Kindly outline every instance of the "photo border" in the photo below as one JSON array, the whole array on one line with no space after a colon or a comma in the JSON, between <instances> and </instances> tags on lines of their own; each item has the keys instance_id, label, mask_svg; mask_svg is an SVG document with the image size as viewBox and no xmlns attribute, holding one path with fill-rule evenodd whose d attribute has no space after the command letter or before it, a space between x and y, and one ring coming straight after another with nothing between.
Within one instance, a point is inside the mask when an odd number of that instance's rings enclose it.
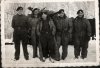
<instances>
[{"instance_id":1,"label":"photo border","mask_svg":"<svg viewBox=\"0 0 100 68\"><path fill-rule=\"evenodd\" d=\"M1 4L1 44L2 58L2 66L3 66L7 67L5 66L9 67L14 65L10 64L12 65L8 64L10 65L5 65L5 40L4 25L4 8L6 5L4 4L9 3L30 3L35 2L33 3L46 2L71 2L86 1L95 1L95 12L96 26L96 62L88 62L84 63L84 62L79 63L81 62L77 63L79 62L75 63L49 63L51 64L47 63L48 64L44 63L46 64L39 64L38 68L39 67L42 67L40 66L45 67L53 67L51 66L55 67L59 67L57 66L62 67L67 67L65 66L69 67L74 66L72 67L81 66L95 66L99 65L100 61L100 60L99 56L100 58L99 52L100 54L99 50L100 46L99 45L99 13L98 0L68 0L70 1L66 0L58 0L60 1L54 0L33 0L29 1L29 0L28 1L24 0L26 1L22 0L16 0L12 1L2 1ZM19 64L19 67L24 66L25 67L28 65ZM30 65L33 66L31 65L35 66L35 64L28 64L29 67Z\"/></svg>"}]
</instances>

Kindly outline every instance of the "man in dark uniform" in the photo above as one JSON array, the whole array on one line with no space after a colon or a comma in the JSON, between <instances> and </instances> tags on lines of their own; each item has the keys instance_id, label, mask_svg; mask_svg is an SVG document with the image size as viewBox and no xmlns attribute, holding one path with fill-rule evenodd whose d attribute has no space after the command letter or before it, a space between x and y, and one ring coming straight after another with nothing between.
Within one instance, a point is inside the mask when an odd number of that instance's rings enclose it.
<instances>
[{"instance_id":1,"label":"man in dark uniform","mask_svg":"<svg viewBox=\"0 0 100 68\"><path fill-rule=\"evenodd\" d=\"M74 43L75 41L74 45L74 49L75 59L78 59L80 55L81 52L81 58L83 59L87 57L87 53L88 43L90 39L91 33L91 27L89 22L85 17L84 19L84 14L83 10L78 10L77 14L79 15L75 18L74 23Z\"/></svg>"},{"instance_id":2,"label":"man in dark uniform","mask_svg":"<svg viewBox=\"0 0 100 68\"><path fill-rule=\"evenodd\" d=\"M28 24L28 19L23 13L23 7L18 7L16 11L17 11L17 13L14 17L13 15L12 24L12 28L14 29L13 36L13 40L15 44L15 60L19 60L20 50L20 43L22 40L22 45L25 59L28 60L29 58L27 48L27 37L29 25Z\"/></svg>"},{"instance_id":3,"label":"man in dark uniform","mask_svg":"<svg viewBox=\"0 0 100 68\"><path fill-rule=\"evenodd\" d=\"M56 60L60 61L58 60L60 60L60 56L59 49L62 44L62 55L61 59L63 60L67 57L68 49L68 44L71 37L70 38L72 31L72 23L71 19L70 19L65 15L64 10L65 9L60 9L58 13L58 18L57 16L54 20L56 28L56 37L57 45L56 49L57 47L56 52Z\"/></svg>"}]
</instances>

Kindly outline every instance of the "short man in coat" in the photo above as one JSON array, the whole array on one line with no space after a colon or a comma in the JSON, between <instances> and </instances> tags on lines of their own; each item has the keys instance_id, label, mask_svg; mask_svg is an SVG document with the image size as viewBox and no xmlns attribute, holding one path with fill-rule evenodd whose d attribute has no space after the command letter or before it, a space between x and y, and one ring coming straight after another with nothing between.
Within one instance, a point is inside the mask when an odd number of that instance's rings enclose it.
<instances>
[{"instance_id":1,"label":"short man in coat","mask_svg":"<svg viewBox=\"0 0 100 68\"><path fill-rule=\"evenodd\" d=\"M91 33L91 26L89 22L85 17L84 19L84 14L83 10L78 10L77 14L79 15L75 18L74 23L74 35L73 33L74 37L74 49L75 59L78 59L80 55L81 52L81 58L83 59L87 57L87 53L88 43L90 39Z\"/></svg>"}]
</instances>

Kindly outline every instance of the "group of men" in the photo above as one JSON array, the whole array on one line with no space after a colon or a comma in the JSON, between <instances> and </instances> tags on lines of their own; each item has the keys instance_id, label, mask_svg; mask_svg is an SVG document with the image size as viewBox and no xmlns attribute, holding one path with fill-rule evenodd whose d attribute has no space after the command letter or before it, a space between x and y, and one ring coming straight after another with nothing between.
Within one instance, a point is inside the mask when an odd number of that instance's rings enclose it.
<instances>
[{"instance_id":1,"label":"group of men","mask_svg":"<svg viewBox=\"0 0 100 68\"><path fill-rule=\"evenodd\" d=\"M33 58L34 58L38 57L37 52L37 46L39 49L39 57L42 62L45 62L46 59L49 58L51 62L54 62L54 60L58 61L63 60L65 60L67 56L68 52L68 46L71 39L75 40L74 41L74 51L75 59L78 59L80 55L82 59L85 59L87 56L88 43L90 39L91 33L91 27L89 21L85 18L84 17L84 13L81 9L77 11L77 15L78 15L75 19L71 19L67 17L64 11L64 9L61 9L57 12L51 13L53 12L46 11L45 9L39 10L41 9L35 8L36 9L29 8L32 12L32 14L30 14L27 16L26 17L23 13L23 7L18 7L16 11L17 11L17 14L13 16L12 23L12 28L14 28L13 36L13 40L15 44L15 60L19 60L20 50L20 41L22 41L23 50L25 59L28 60L29 60L29 54L27 48L27 46L29 38L29 34L30 34L31 42L30 42L33 47ZM59 49L62 45L62 55L60 55Z\"/></svg>"}]
</instances>

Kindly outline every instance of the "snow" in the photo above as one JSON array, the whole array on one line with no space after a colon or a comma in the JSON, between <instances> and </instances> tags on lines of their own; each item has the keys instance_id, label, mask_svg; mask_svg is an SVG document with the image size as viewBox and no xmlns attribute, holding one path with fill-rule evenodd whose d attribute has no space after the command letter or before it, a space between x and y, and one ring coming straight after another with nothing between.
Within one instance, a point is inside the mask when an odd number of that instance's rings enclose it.
<instances>
[{"instance_id":1,"label":"snow","mask_svg":"<svg viewBox=\"0 0 100 68\"><path fill-rule=\"evenodd\" d=\"M26 66L24 65L31 66L40 66L42 64L46 64L44 63L48 64L46 63L51 64L53 64L48 60L50 59L46 59L46 61L44 62L42 62L38 59L40 58L32 58L33 52L32 46L30 45L28 45L29 59L30 60L25 60L23 54L22 45L20 49L21 49L20 58L18 61L14 61L14 54L15 50L14 49L14 45L5 45L5 66L9 66L13 67L11 66L18 67L19 65L22 66ZM81 62L79 63L83 62L81 63L90 62L96 62L96 41L94 40L92 40L89 42L88 55L86 60L83 60L79 59L78 61L74 60L74 47L71 45L68 46L68 55L66 59L65 60L55 61L55 63L60 63L58 64L63 63L76 63ZM60 47L60 55L62 51L62 47Z\"/></svg>"}]
</instances>

